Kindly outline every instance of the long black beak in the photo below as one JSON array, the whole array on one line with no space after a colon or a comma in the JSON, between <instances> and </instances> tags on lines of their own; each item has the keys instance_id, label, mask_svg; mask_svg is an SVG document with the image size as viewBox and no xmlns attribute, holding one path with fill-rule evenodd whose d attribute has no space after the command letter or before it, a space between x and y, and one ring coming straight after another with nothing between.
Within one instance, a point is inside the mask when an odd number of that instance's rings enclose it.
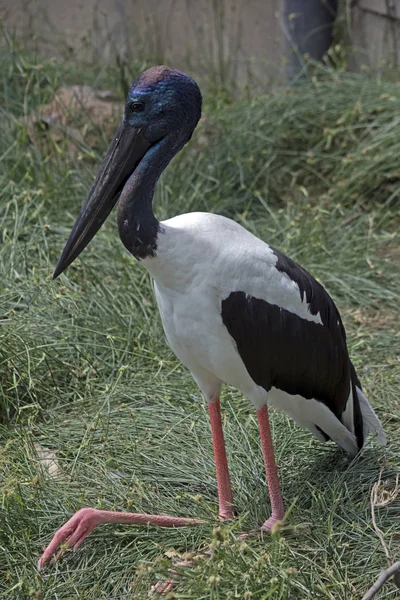
<instances>
[{"instance_id":1,"label":"long black beak","mask_svg":"<svg viewBox=\"0 0 400 600\"><path fill-rule=\"evenodd\" d=\"M78 256L93 238L114 207L126 182L152 144L145 137L143 130L135 128L122 121L117 130L116 135L109 149L94 183L74 225L60 258L53 275L53 279L59 276Z\"/></svg>"}]
</instances>

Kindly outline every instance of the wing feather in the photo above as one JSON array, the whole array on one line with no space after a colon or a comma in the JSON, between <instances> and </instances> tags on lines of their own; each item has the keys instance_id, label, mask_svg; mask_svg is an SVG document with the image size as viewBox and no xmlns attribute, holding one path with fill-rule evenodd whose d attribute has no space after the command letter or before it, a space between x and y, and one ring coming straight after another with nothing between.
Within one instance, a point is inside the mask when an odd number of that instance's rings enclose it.
<instances>
[{"instance_id":1,"label":"wing feather","mask_svg":"<svg viewBox=\"0 0 400 600\"><path fill-rule=\"evenodd\" d=\"M363 429L361 412L355 388L359 383L348 354L345 331L337 308L328 293L309 273L280 252L276 268L285 273L299 285L300 302L305 298L313 315L320 313L322 323L310 321L286 309L262 299L251 296L242 291L231 292L222 302L221 311L223 321L235 343L248 372L256 384L268 391L273 387L292 395L299 395L307 399L317 400L325 404L342 423L347 401L354 402L353 413L354 431L360 448L363 443Z\"/></svg>"}]
</instances>

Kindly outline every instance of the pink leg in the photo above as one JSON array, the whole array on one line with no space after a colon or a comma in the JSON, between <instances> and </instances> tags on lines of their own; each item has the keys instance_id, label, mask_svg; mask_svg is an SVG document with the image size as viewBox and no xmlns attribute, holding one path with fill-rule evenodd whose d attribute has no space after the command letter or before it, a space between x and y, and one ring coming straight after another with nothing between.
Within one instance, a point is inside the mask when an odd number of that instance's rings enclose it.
<instances>
[{"instance_id":1,"label":"pink leg","mask_svg":"<svg viewBox=\"0 0 400 600\"><path fill-rule=\"evenodd\" d=\"M219 505L219 514L220 518L225 519L234 518L233 498L226 454L224 437L223 433L220 409L220 402L218 397L209 401L209 410L212 434L218 491Z\"/></svg>"},{"instance_id":2,"label":"pink leg","mask_svg":"<svg viewBox=\"0 0 400 600\"><path fill-rule=\"evenodd\" d=\"M53 556L56 560L65 550L71 547L75 550L81 545L84 540L96 526L103 523L128 524L157 525L163 527L179 527L200 525L204 521L191 518L184 518L160 515L155 515L107 511L90 508L83 508L76 512L55 534L39 560L38 565L39 571Z\"/></svg>"},{"instance_id":3,"label":"pink leg","mask_svg":"<svg viewBox=\"0 0 400 600\"><path fill-rule=\"evenodd\" d=\"M257 413L259 425L262 448L269 491L272 513L268 520L261 527L262 530L270 530L276 522L283 519L285 512L281 494L279 480L275 460L268 413L268 408L265 404Z\"/></svg>"}]
</instances>

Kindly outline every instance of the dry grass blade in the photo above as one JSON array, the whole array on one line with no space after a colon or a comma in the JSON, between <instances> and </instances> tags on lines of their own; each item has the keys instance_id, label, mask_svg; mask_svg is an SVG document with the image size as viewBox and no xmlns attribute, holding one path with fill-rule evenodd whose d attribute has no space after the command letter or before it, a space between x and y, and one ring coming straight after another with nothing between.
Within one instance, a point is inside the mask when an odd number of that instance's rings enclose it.
<instances>
[{"instance_id":1,"label":"dry grass blade","mask_svg":"<svg viewBox=\"0 0 400 600\"><path fill-rule=\"evenodd\" d=\"M375 584L373 585L363 597L362 600L372 600L378 592L388 580L394 577L395 583L400 590L400 561L398 561L382 572Z\"/></svg>"},{"instance_id":2,"label":"dry grass blade","mask_svg":"<svg viewBox=\"0 0 400 600\"><path fill-rule=\"evenodd\" d=\"M385 541L383 533L378 527L376 522L375 507L382 507L386 506L398 498L400 492L399 481L399 475L396 476L396 481L393 490L387 490L381 487L382 469L379 475L378 481L372 486L370 498L371 516L374 529L380 541L386 556L388 567L391 567L391 556Z\"/></svg>"},{"instance_id":3,"label":"dry grass blade","mask_svg":"<svg viewBox=\"0 0 400 600\"><path fill-rule=\"evenodd\" d=\"M371 517L374 529L382 545L388 564L388 568L383 571L376 582L363 597L362 600L371 600L386 582L393 576L396 587L400 588L400 562L392 563L390 552L385 541L383 533L378 527L376 522L375 507L384 507L396 500L400 493L399 480L399 475L396 476L395 484L393 489L388 490L381 486L382 480L382 469L380 470L378 481L372 486L370 498Z\"/></svg>"}]
</instances>

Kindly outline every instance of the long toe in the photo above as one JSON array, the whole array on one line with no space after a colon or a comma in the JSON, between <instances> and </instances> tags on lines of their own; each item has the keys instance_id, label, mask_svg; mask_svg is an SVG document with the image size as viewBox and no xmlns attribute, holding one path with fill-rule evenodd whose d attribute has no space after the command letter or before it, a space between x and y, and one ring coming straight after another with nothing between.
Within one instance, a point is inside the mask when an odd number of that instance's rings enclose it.
<instances>
[{"instance_id":1,"label":"long toe","mask_svg":"<svg viewBox=\"0 0 400 600\"><path fill-rule=\"evenodd\" d=\"M52 559L58 559L71 547L78 548L98 523L97 513L96 509L90 508L83 508L73 515L54 535L51 541L38 561L38 568L39 570Z\"/></svg>"}]
</instances>

